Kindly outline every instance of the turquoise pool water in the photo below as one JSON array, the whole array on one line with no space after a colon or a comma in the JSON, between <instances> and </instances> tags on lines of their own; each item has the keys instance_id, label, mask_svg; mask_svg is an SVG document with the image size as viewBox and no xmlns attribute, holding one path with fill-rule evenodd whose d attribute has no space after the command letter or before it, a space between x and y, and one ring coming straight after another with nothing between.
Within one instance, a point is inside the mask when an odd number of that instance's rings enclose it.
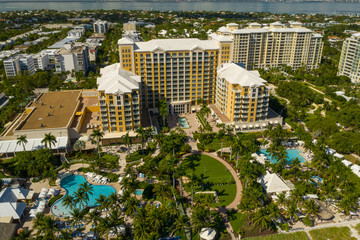
<instances>
[{"instance_id":1,"label":"turquoise pool water","mask_svg":"<svg viewBox=\"0 0 360 240\"><path fill-rule=\"evenodd\" d=\"M134 195L142 195L143 193L143 189L138 189L137 190L136 189L134 193L136 194Z\"/></svg>"},{"instance_id":2,"label":"turquoise pool water","mask_svg":"<svg viewBox=\"0 0 360 240\"><path fill-rule=\"evenodd\" d=\"M184 128L190 128L190 126L189 126L187 121L186 118L181 117L177 119L179 120L178 121L181 127Z\"/></svg>"},{"instance_id":3,"label":"turquoise pool water","mask_svg":"<svg viewBox=\"0 0 360 240\"><path fill-rule=\"evenodd\" d=\"M286 152L287 156L287 160L289 164L291 164L293 159L298 158L301 164L307 160L299 154L302 152L298 149L287 149ZM277 161L271 157L267 151L267 149L262 149L257 153L260 154L264 154L269 159L271 163L276 163Z\"/></svg>"},{"instance_id":4,"label":"turquoise pool water","mask_svg":"<svg viewBox=\"0 0 360 240\"><path fill-rule=\"evenodd\" d=\"M66 190L66 192L65 196L56 202L55 203L51 208L51 212L56 216L61 217L66 217L70 215L69 213L71 210L63 205L63 201L64 197L68 195L73 196L78 189L80 184L87 182L86 178L84 176L78 175L74 175L67 177L62 180L60 186ZM93 194L89 196L89 200L87 204L87 205L91 207L96 206L96 200L98 199L100 195L108 196L112 194L112 193L116 193L115 189L113 187L105 185L94 185L90 184L93 188ZM76 207L80 208L80 204Z\"/></svg>"}]
</instances>

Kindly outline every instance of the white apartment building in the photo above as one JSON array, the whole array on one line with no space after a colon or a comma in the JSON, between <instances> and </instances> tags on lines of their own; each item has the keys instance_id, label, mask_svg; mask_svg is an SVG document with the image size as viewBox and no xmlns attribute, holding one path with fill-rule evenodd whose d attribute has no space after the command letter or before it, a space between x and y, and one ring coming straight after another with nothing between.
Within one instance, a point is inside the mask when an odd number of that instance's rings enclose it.
<instances>
[{"instance_id":1,"label":"white apartment building","mask_svg":"<svg viewBox=\"0 0 360 240\"><path fill-rule=\"evenodd\" d=\"M20 74L24 73L24 71L28 71L31 75L35 73L34 63L33 58L31 55L25 54L21 54L13 57L11 57L3 61L4 66L6 74L7 77L11 77Z\"/></svg>"},{"instance_id":2,"label":"white apartment building","mask_svg":"<svg viewBox=\"0 0 360 240\"><path fill-rule=\"evenodd\" d=\"M343 75L348 76L351 80L351 81L355 83L359 83L360 81L360 33L355 33L350 37L345 40L343 44L342 49L341 55L339 63L339 68L338 75Z\"/></svg>"},{"instance_id":3,"label":"white apartment building","mask_svg":"<svg viewBox=\"0 0 360 240\"><path fill-rule=\"evenodd\" d=\"M48 54L46 54L42 52L32 55L33 56L34 64L34 68L37 70L46 70L48 68L49 62L49 58Z\"/></svg>"},{"instance_id":4,"label":"white apartment building","mask_svg":"<svg viewBox=\"0 0 360 240\"><path fill-rule=\"evenodd\" d=\"M281 65L286 65L296 69L302 66L305 66L312 69L317 68L321 60L323 45L322 35L315 33L311 30L303 27L301 23L295 22L289 22L289 27L278 22L274 22L269 26L265 24L253 23L249 24L247 28L239 29L239 24L233 23L227 24L226 27L219 28L216 33L209 34L209 39L217 40L220 36L232 37L231 62L244 64L247 70L260 68L277 67Z\"/></svg>"},{"instance_id":5,"label":"white apartment building","mask_svg":"<svg viewBox=\"0 0 360 240\"><path fill-rule=\"evenodd\" d=\"M76 72L81 71L85 73L87 72L89 65L88 47L84 45L69 44L65 44L64 47L59 50L55 53L55 64L56 72L63 72L70 71L70 72L74 70Z\"/></svg>"},{"instance_id":6,"label":"white apartment building","mask_svg":"<svg viewBox=\"0 0 360 240\"><path fill-rule=\"evenodd\" d=\"M108 28L108 24L109 25L107 21L97 20L99 21L97 21L93 24L94 32L97 33L106 33Z\"/></svg>"}]
</instances>

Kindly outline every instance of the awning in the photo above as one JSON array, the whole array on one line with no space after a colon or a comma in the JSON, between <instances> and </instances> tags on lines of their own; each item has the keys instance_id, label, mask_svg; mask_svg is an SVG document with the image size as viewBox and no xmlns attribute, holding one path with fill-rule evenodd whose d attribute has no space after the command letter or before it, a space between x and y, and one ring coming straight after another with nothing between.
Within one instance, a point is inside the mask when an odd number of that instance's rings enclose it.
<instances>
[{"instance_id":1,"label":"awning","mask_svg":"<svg viewBox=\"0 0 360 240\"><path fill-rule=\"evenodd\" d=\"M248 127L245 125L243 125L242 128L245 129Z\"/></svg>"},{"instance_id":2,"label":"awning","mask_svg":"<svg viewBox=\"0 0 360 240\"><path fill-rule=\"evenodd\" d=\"M24 146L21 144L17 144L17 140L7 140L5 141L0 141L0 154L9 153L13 153L20 152L24 151ZM27 144L25 144L25 150L28 151L34 151L45 147L43 143L41 143L42 139L43 138L38 138L34 139L27 139ZM51 149L64 149L67 147L68 143L69 140L67 136L65 137L58 137L57 136L55 145L51 145Z\"/></svg>"},{"instance_id":3,"label":"awning","mask_svg":"<svg viewBox=\"0 0 360 240\"><path fill-rule=\"evenodd\" d=\"M255 127L260 127L260 125L258 124L256 124Z\"/></svg>"},{"instance_id":4,"label":"awning","mask_svg":"<svg viewBox=\"0 0 360 240\"><path fill-rule=\"evenodd\" d=\"M253 125L249 125L249 128L253 128Z\"/></svg>"}]
</instances>

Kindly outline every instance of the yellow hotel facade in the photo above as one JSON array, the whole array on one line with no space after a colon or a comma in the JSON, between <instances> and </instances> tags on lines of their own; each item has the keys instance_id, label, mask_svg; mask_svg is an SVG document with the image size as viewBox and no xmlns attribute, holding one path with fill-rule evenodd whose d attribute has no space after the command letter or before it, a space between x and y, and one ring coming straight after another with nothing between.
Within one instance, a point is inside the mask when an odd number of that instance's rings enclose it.
<instances>
[{"instance_id":1,"label":"yellow hotel facade","mask_svg":"<svg viewBox=\"0 0 360 240\"><path fill-rule=\"evenodd\" d=\"M124 37L118 41L120 62L101 69L101 77L97 79L102 130L106 133L124 132L135 130L140 126L141 118L141 108L148 109L149 113L156 113L158 104L161 99L166 99L169 114L181 114L191 112L197 100L201 98L208 104L212 104L233 123L250 123L267 119L269 94L265 86L266 82L254 73L250 72L236 64L229 64L233 51L232 39L227 36L219 36L216 40L182 39L158 39L145 42L135 42Z\"/></svg>"},{"instance_id":2,"label":"yellow hotel facade","mask_svg":"<svg viewBox=\"0 0 360 240\"><path fill-rule=\"evenodd\" d=\"M155 111L159 100L164 99L167 101L170 114L180 114L190 112L191 106L195 104L197 99L201 98L210 104L214 102L215 86L215 81L219 64L230 60L231 48L231 44L226 42L219 42L212 40L186 39L157 39L146 42L134 42L128 39L124 38L118 41L121 67L141 77L141 99L144 108L148 108L151 111Z\"/></svg>"},{"instance_id":3,"label":"yellow hotel facade","mask_svg":"<svg viewBox=\"0 0 360 240\"><path fill-rule=\"evenodd\" d=\"M227 63L219 70L216 82L216 106L220 112L229 118L232 123L247 123L262 121L266 120L268 114L269 98L269 92L265 84L267 82L258 76L257 72L248 71L234 63Z\"/></svg>"}]
</instances>

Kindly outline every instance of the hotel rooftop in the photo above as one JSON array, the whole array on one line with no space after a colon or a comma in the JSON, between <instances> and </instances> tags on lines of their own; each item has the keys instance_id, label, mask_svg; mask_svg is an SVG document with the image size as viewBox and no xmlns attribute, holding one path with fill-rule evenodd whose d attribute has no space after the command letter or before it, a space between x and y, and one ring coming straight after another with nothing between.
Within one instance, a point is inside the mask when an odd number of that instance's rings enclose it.
<instances>
[{"instance_id":1,"label":"hotel rooftop","mask_svg":"<svg viewBox=\"0 0 360 240\"><path fill-rule=\"evenodd\" d=\"M195 49L200 48L204 50L216 50L219 48L215 40L200 40L195 38L179 39L156 39L145 42L134 42L127 38L123 38L118 41L118 45L127 44L135 44L135 49L134 47L135 52L146 52L158 50L169 51L190 51Z\"/></svg>"},{"instance_id":2,"label":"hotel rooftop","mask_svg":"<svg viewBox=\"0 0 360 240\"><path fill-rule=\"evenodd\" d=\"M218 77L226 79L229 83L241 85L243 87L250 87L255 85L260 86L265 86L266 82L264 79L260 78L257 71L249 71L234 63L229 63L231 64L225 64L218 72Z\"/></svg>"}]
</instances>

